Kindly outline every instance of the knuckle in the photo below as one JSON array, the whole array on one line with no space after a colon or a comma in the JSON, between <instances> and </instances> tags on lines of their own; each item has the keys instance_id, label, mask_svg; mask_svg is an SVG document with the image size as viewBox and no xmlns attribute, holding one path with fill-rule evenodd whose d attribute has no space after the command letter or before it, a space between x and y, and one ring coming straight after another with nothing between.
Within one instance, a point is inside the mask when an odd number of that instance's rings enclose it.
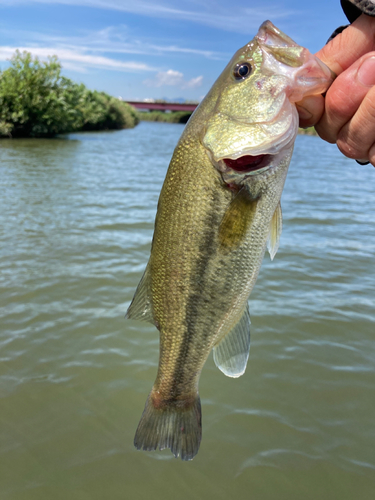
<instances>
[{"instance_id":1,"label":"knuckle","mask_svg":"<svg viewBox=\"0 0 375 500\"><path fill-rule=\"evenodd\" d=\"M332 133L332 132L328 127L321 124L318 124L314 126L319 136L325 141L329 143L333 144L336 142L336 138Z\"/></svg>"},{"instance_id":2,"label":"knuckle","mask_svg":"<svg viewBox=\"0 0 375 500\"><path fill-rule=\"evenodd\" d=\"M347 141L340 139L338 139L336 144L338 148L341 152L343 154L347 157L353 159L360 159L365 157L367 153L361 152L361 150L357 148L351 146Z\"/></svg>"},{"instance_id":3,"label":"knuckle","mask_svg":"<svg viewBox=\"0 0 375 500\"><path fill-rule=\"evenodd\" d=\"M350 93L347 88L341 87L336 87L332 89L331 93L327 93L326 102L326 112L329 116L332 122L337 124L344 123L353 115L354 110L358 107L359 103L354 99Z\"/></svg>"},{"instance_id":4,"label":"knuckle","mask_svg":"<svg viewBox=\"0 0 375 500\"><path fill-rule=\"evenodd\" d=\"M358 110L351 120L337 133L337 146L344 155L350 158L358 159L367 158L371 147L375 140L375 101L372 96L366 96Z\"/></svg>"},{"instance_id":5,"label":"knuckle","mask_svg":"<svg viewBox=\"0 0 375 500\"><path fill-rule=\"evenodd\" d=\"M358 142L355 137L355 134L351 134L346 131L348 130L343 130L339 132L336 143L338 148L343 154L349 158L355 159L359 159L367 157L368 152L368 148L364 145Z\"/></svg>"},{"instance_id":6,"label":"knuckle","mask_svg":"<svg viewBox=\"0 0 375 500\"><path fill-rule=\"evenodd\" d=\"M372 126L375 122L375 101L374 96L375 98L374 92L372 89L366 96L363 101L363 103L361 107L362 114L361 118L365 120L367 121L365 122L371 122Z\"/></svg>"}]
</instances>

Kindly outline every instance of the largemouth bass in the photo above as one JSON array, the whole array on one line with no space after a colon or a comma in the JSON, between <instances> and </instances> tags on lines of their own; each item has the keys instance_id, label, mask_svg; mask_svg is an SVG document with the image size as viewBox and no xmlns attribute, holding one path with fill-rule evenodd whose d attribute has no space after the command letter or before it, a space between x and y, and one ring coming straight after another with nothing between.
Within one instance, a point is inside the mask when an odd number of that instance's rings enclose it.
<instances>
[{"instance_id":1,"label":"largemouth bass","mask_svg":"<svg viewBox=\"0 0 375 500\"><path fill-rule=\"evenodd\" d=\"M160 358L156 380L147 400L135 437L135 448L147 450L170 448L174 455L188 461L196 455L201 441L201 413L198 384L202 368L213 348L215 365L227 376L238 377L244 373L249 355L250 341L250 320L248 308L248 298L257 278L267 244L272 260L278 248L282 224L280 200L298 128L298 115L294 103L307 95L318 94L326 91L333 79L331 71L306 49L299 46L267 20L261 26L256 37L235 54L188 122L174 152L159 199L150 259L127 313L128 318L153 322L160 332Z\"/></svg>"}]
</instances>

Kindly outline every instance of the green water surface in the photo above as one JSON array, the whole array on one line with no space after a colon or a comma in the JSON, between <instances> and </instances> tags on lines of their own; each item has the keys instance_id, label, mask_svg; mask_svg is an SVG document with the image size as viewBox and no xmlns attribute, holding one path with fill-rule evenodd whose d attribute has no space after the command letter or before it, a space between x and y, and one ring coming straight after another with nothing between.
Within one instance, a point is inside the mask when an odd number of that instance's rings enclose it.
<instances>
[{"instance_id":1,"label":"green water surface","mask_svg":"<svg viewBox=\"0 0 375 500\"><path fill-rule=\"evenodd\" d=\"M202 373L200 388L203 414L203 440L197 457L188 463L175 459L169 450L148 453L134 450L133 435L157 371L158 333L152 325L123 318L148 259L158 196L172 151L184 126L142 122L136 129L107 133L78 134L55 140L4 140L0 142L0 444L0 500L11 500L230 499L271 500L374 500L375 489L375 170L344 158L336 148L315 137L299 136L282 199L284 228L279 252L272 264L267 256L251 298L252 342L248 368L243 378L227 379L209 359Z\"/></svg>"}]
</instances>

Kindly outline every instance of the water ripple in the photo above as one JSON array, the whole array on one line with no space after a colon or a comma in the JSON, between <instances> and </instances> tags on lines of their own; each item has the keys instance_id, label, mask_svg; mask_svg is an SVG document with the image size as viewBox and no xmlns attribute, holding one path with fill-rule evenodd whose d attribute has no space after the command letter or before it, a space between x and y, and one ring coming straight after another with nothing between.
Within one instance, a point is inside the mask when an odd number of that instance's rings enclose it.
<instances>
[{"instance_id":1,"label":"water ripple","mask_svg":"<svg viewBox=\"0 0 375 500\"><path fill-rule=\"evenodd\" d=\"M87 492L76 498L116 498L125 485L133 485L127 496L142 496L139 490L149 484L145 498L159 491L157 498L177 495L188 499L191 483L203 486L199 498L216 498L245 497L250 490L255 498L298 498L323 498L325 486L333 498L349 500L344 491L356 491L351 498L372 498L374 477L375 351L374 273L375 245L375 171L342 157L336 148L313 137L298 137L282 200L284 224L279 253L273 262L266 258L250 300L252 323L252 345L247 373L237 381L222 376L210 357L202 373L201 391L203 405L204 437L199 455L192 464L181 464L165 452L137 453L132 449L133 434L157 370L159 335L153 325L123 318L148 260L158 197L171 154L183 127L178 125L143 123L135 129L101 134L76 134L55 140L3 140L0 152L0 185L5 196L0 199L0 316L0 368L1 426L0 467L6 479L1 491L15 492L9 498L50 499L61 490L67 499L73 490ZM262 497L266 485L273 485L273 495Z\"/></svg>"}]
</instances>

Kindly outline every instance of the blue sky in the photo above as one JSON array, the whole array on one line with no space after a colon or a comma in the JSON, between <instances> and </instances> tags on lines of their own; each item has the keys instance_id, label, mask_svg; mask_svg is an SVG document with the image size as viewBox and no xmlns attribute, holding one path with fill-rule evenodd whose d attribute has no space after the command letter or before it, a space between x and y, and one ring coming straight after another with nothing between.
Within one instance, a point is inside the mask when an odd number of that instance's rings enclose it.
<instances>
[{"instance_id":1,"label":"blue sky","mask_svg":"<svg viewBox=\"0 0 375 500\"><path fill-rule=\"evenodd\" d=\"M7 62L16 49L27 50L44 60L48 55L58 55L66 76L93 89L102 90L125 99L165 98L172 99L181 97L199 101L207 92L235 51L253 38L262 22L269 19L297 42L314 52L323 46L333 30L346 21L338 0L247 0L4 0L0 0L0 68L4 70L8 66Z\"/></svg>"}]
</instances>

